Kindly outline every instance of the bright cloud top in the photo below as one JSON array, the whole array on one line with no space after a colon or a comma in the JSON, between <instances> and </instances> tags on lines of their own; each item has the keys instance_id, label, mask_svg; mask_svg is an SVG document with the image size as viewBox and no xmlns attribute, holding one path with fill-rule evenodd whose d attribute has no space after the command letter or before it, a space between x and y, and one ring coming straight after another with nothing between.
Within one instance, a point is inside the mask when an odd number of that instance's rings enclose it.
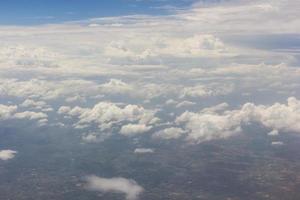
<instances>
[{"instance_id":1,"label":"bright cloud top","mask_svg":"<svg viewBox=\"0 0 300 200\"><path fill-rule=\"evenodd\" d=\"M125 194L127 200L137 200L139 196L143 191L144 189L133 180L131 180L119 177L117 178L103 178L95 176L90 176L86 178L86 188L89 190L97 191L106 193L109 192L120 193Z\"/></svg>"},{"instance_id":2,"label":"bright cloud top","mask_svg":"<svg viewBox=\"0 0 300 200\"><path fill-rule=\"evenodd\" d=\"M296 132L300 133L300 127L298 122L300 119L300 101L293 97L291 97L287 100L287 104L281 104L277 103L271 106L255 105L252 103L245 103L240 110L227 110L220 112L212 112L213 109L200 111L199 113L189 112L184 113L175 120L179 124L183 124L188 131L186 138L189 141L197 143L214 139L226 138L235 134L241 132L243 123L245 125L255 122L260 123L266 127L274 130L270 133L273 135L279 131L286 132ZM161 133L162 137L167 134ZM177 137L178 133L174 135Z\"/></svg>"},{"instance_id":3,"label":"bright cloud top","mask_svg":"<svg viewBox=\"0 0 300 200\"><path fill-rule=\"evenodd\" d=\"M17 154L17 151L11 150L1 150L0 153L0 160L4 160L4 161L12 159L16 156L14 155Z\"/></svg>"}]
</instances>

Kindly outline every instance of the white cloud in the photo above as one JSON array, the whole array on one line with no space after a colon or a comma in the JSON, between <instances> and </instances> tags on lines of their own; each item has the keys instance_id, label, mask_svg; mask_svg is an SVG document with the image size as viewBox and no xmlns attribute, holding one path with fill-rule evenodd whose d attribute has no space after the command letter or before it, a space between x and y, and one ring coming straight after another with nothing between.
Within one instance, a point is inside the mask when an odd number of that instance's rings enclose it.
<instances>
[{"instance_id":1,"label":"white cloud","mask_svg":"<svg viewBox=\"0 0 300 200\"><path fill-rule=\"evenodd\" d=\"M111 136L111 133L109 132L91 132L86 134L85 133L82 137L82 140L87 143L98 143L102 142L106 139Z\"/></svg>"},{"instance_id":2,"label":"white cloud","mask_svg":"<svg viewBox=\"0 0 300 200\"><path fill-rule=\"evenodd\" d=\"M152 128L151 126L147 126L144 124L129 124L122 126L122 127L120 131L120 135L121 134L125 136L129 136L129 137L137 135L144 133L148 131Z\"/></svg>"},{"instance_id":3,"label":"white cloud","mask_svg":"<svg viewBox=\"0 0 300 200\"><path fill-rule=\"evenodd\" d=\"M244 104L240 110L229 110L222 113L213 113L209 111L207 112L203 111L198 113L188 112L184 113L176 119L177 123L185 125L185 127L189 132L186 138L188 141L197 143L214 139L226 138L240 132L242 124L251 124L252 122L256 122L260 123L266 127L286 132L296 132L300 133L300 127L298 122L300 119L300 101L293 97L289 97L286 104L276 103L270 106L258 105L258 106L251 103Z\"/></svg>"},{"instance_id":4,"label":"white cloud","mask_svg":"<svg viewBox=\"0 0 300 200\"><path fill-rule=\"evenodd\" d=\"M92 133L82 136L83 141L91 143L96 142L100 141L99 140L97 136L97 134L93 133Z\"/></svg>"},{"instance_id":5,"label":"white cloud","mask_svg":"<svg viewBox=\"0 0 300 200\"><path fill-rule=\"evenodd\" d=\"M144 189L133 180L119 177L115 178L105 178L94 176L88 176L86 179L86 188L89 190L102 192L106 193L111 192L116 193L120 193L125 194L127 200L137 200L139 196L144 190Z\"/></svg>"},{"instance_id":6,"label":"white cloud","mask_svg":"<svg viewBox=\"0 0 300 200\"><path fill-rule=\"evenodd\" d=\"M116 79L111 79L110 81L101 85L100 86L102 92L110 94L129 94L134 92L133 89L134 91L133 87L126 83L120 80Z\"/></svg>"},{"instance_id":7,"label":"white cloud","mask_svg":"<svg viewBox=\"0 0 300 200\"><path fill-rule=\"evenodd\" d=\"M3 120L11 118L14 112L16 112L17 108L17 106L9 106L1 104L0 105L0 120Z\"/></svg>"},{"instance_id":8,"label":"white cloud","mask_svg":"<svg viewBox=\"0 0 300 200\"><path fill-rule=\"evenodd\" d=\"M99 127L103 127L107 128L114 124L122 122L138 122L141 124L153 124L158 120L155 116L155 112L150 110L144 109L143 107L135 105L128 105L121 107L113 103L107 102L101 102L97 104L92 108L84 108L76 107L70 110L68 114L72 116L76 116L80 119L77 124L82 125L86 124L95 123L99 125ZM67 109L63 109L64 111Z\"/></svg>"},{"instance_id":9,"label":"white cloud","mask_svg":"<svg viewBox=\"0 0 300 200\"><path fill-rule=\"evenodd\" d=\"M18 108L18 106L12 105L14 106L9 106L1 104L0 105L0 120L19 119L38 120L43 120L39 122L43 122L43 123L47 122L48 115L44 113L40 112L25 111L23 112L17 112Z\"/></svg>"},{"instance_id":10,"label":"white cloud","mask_svg":"<svg viewBox=\"0 0 300 200\"><path fill-rule=\"evenodd\" d=\"M134 136L149 131L159 120L155 115L156 111L149 110L137 105L121 105L109 102L99 102L91 108L83 108L78 106L71 108L67 106L63 106L59 108L58 113L67 116L71 117L78 120L74 125L74 127L79 129L91 127L93 125L97 125L101 134L95 133L88 134L84 135L82 139L87 142L95 142L102 141L111 135L106 133L112 132L113 129L120 126L119 133L126 136Z\"/></svg>"},{"instance_id":11,"label":"white cloud","mask_svg":"<svg viewBox=\"0 0 300 200\"><path fill-rule=\"evenodd\" d=\"M241 120L239 117L237 118L233 115L229 114L219 115L220 114L202 113L198 113L186 112L179 116L176 120L177 123L186 125L184 126L189 132L186 139L191 142L199 143L204 141L208 141L214 139L218 139L225 138L231 136L240 131L240 126Z\"/></svg>"},{"instance_id":12,"label":"white cloud","mask_svg":"<svg viewBox=\"0 0 300 200\"><path fill-rule=\"evenodd\" d=\"M71 107L67 106L61 106L58 111L58 114L67 114L71 111Z\"/></svg>"},{"instance_id":13,"label":"white cloud","mask_svg":"<svg viewBox=\"0 0 300 200\"><path fill-rule=\"evenodd\" d=\"M47 104L45 101L37 101L30 99L26 99L21 105L20 103L20 107L30 108L34 109L38 109L46 112L50 112L54 110L48 105Z\"/></svg>"},{"instance_id":14,"label":"white cloud","mask_svg":"<svg viewBox=\"0 0 300 200\"><path fill-rule=\"evenodd\" d=\"M116 41L109 43L105 50L105 56L127 58L133 61L139 62L153 59L162 55L166 56L185 57L210 57L223 56L228 54L228 50L220 39L213 35L209 34L196 34L191 37L150 37L146 42L140 38L129 38L126 42L122 40L117 42Z\"/></svg>"},{"instance_id":15,"label":"white cloud","mask_svg":"<svg viewBox=\"0 0 300 200\"><path fill-rule=\"evenodd\" d=\"M275 136L279 135L279 134L278 130L273 130L269 132L268 135L271 136Z\"/></svg>"},{"instance_id":16,"label":"white cloud","mask_svg":"<svg viewBox=\"0 0 300 200\"><path fill-rule=\"evenodd\" d=\"M88 81L79 79L71 80L55 81L35 79L31 79L23 81L19 81L15 79L0 79L1 86L0 93L1 96L13 97L24 98L30 98L35 99L39 98L45 100L49 100L63 98L73 98L80 94L84 96L82 97L88 96L92 96L96 94L96 93L100 91L98 84L92 81ZM29 103L25 101L24 106ZM38 101L39 105L43 101Z\"/></svg>"},{"instance_id":17,"label":"white cloud","mask_svg":"<svg viewBox=\"0 0 300 200\"><path fill-rule=\"evenodd\" d=\"M178 102L173 99L170 99L166 101L165 104L168 105L174 105L178 103Z\"/></svg>"},{"instance_id":18,"label":"white cloud","mask_svg":"<svg viewBox=\"0 0 300 200\"><path fill-rule=\"evenodd\" d=\"M153 149L145 148L136 148L134 151L135 154L143 154L154 153L154 150Z\"/></svg>"},{"instance_id":19,"label":"white cloud","mask_svg":"<svg viewBox=\"0 0 300 200\"><path fill-rule=\"evenodd\" d=\"M42 101L36 101L29 99L25 100L20 106L25 107L37 107L41 108L45 106L46 104L46 102Z\"/></svg>"},{"instance_id":20,"label":"white cloud","mask_svg":"<svg viewBox=\"0 0 300 200\"><path fill-rule=\"evenodd\" d=\"M1 150L0 153L0 160L8 160L14 158L16 153L17 153L17 151L9 150Z\"/></svg>"},{"instance_id":21,"label":"white cloud","mask_svg":"<svg viewBox=\"0 0 300 200\"><path fill-rule=\"evenodd\" d=\"M181 137L187 132L185 131L180 128L170 127L172 128L167 128L159 131L153 134L154 139L155 138L166 139L176 139Z\"/></svg>"},{"instance_id":22,"label":"white cloud","mask_svg":"<svg viewBox=\"0 0 300 200\"><path fill-rule=\"evenodd\" d=\"M28 119L32 120L41 119L47 119L48 115L47 117L47 114L41 112L37 112L25 111L26 112L22 112L14 114L13 118L20 119Z\"/></svg>"},{"instance_id":23,"label":"white cloud","mask_svg":"<svg viewBox=\"0 0 300 200\"><path fill-rule=\"evenodd\" d=\"M299 22L299 13L296 9L300 6L298 1L280 0L270 1L266 2L245 0L247 1L231 1L219 4L215 6L207 6L195 5L193 9L182 13L180 16L187 21L185 22L194 25L198 30L207 31L211 30L215 25L215 32L244 33L251 34L259 32L262 33L299 33L299 28L294 26ZM277 24L273 24L275 20ZM262 22L261 19L265 19Z\"/></svg>"}]
</instances>

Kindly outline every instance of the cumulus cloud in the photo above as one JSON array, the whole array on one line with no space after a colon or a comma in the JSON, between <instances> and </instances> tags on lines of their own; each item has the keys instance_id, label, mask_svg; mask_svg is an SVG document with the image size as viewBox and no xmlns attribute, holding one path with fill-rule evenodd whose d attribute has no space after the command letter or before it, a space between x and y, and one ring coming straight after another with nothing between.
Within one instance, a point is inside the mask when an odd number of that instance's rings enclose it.
<instances>
[{"instance_id":1,"label":"cumulus cloud","mask_svg":"<svg viewBox=\"0 0 300 200\"><path fill-rule=\"evenodd\" d=\"M28 108L32 107L36 109L40 109L47 108L47 103L43 101L35 101L30 99L26 99L21 105L20 103L20 106L25 107L30 107Z\"/></svg>"},{"instance_id":2,"label":"cumulus cloud","mask_svg":"<svg viewBox=\"0 0 300 200\"><path fill-rule=\"evenodd\" d=\"M30 111L18 112L18 106L12 105L14 106L9 105L9 106L1 104L0 105L0 120L5 120L20 119L35 120L39 120L41 124L43 124L47 122L48 115L42 112L34 112Z\"/></svg>"},{"instance_id":3,"label":"cumulus cloud","mask_svg":"<svg viewBox=\"0 0 300 200\"><path fill-rule=\"evenodd\" d=\"M246 103L238 110L228 110L221 113L215 113L208 110L197 113L189 112L184 113L175 120L179 124L183 124L188 131L186 138L188 141L197 143L214 139L226 138L235 134L241 132L243 123L246 125L255 122L260 123L266 127L286 132L300 132L300 127L298 121L300 118L300 101L293 97L289 97L286 104L276 103L270 106L256 105L252 103Z\"/></svg>"},{"instance_id":4,"label":"cumulus cloud","mask_svg":"<svg viewBox=\"0 0 300 200\"><path fill-rule=\"evenodd\" d=\"M32 120L41 119L46 119L48 117L47 114L40 112L36 112L26 111L24 112L16 113L13 117L17 119L28 119Z\"/></svg>"},{"instance_id":5,"label":"cumulus cloud","mask_svg":"<svg viewBox=\"0 0 300 200\"><path fill-rule=\"evenodd\" d=\"M86 142L93 143L94 142L98 142L99 140L97 136L97 134L93 133L92 133L82 136L82 140Z\"/></svg>"},{"instance_id":6,"label":"cumulus cloud","mask_svg":"<svg viewBox=\"0 0 300 200\"><path fill-rule=\"evenodd\" d=\"M67 106L62 106L58 109L57 113L58 111L58 114L67 114L71 111L71 107Z\"/></svg>"},{"instance_id":7,"label":"cumulus cloud","mask_svg":"<svg viewBox=\"0 0 300 200\"><path fill-rule=\"evenodd\" d=\"M102 92L110 94L132 94L134 89L132 86L126 83L121 80L115 79L110 79L110 81L101 85L100 86Z\"/></svg>"},{"instance_id":8,"label":"cumulus cloud","mask_svg":"<svg viewBox=\"0 0 300 200\"><path fill-rule=\"evenodd\" d=\"M179 138L185 134L186 132L180 128L170 127L172 128L167 128L159 131L153 134L154 139L155 138L164 139L175 139Z\"/></svg>"},{"instance_id":9,"label":"cumulus cloud","mask_svg":"<svg viewBox=\"0 0 300 200\"><path fill-rule=\"evenodd\" d=\"M94 176L89 176L87 177L86 178L86 183L85 187L89 190L102 192L105 193L111 192L125 194L127 200L137 200L139 196L139 195L145 190L133 180L120 177L114 178L105 178Z\"/></svg>"},{"instance_id":10,"label":"cumulus cloud","mask_svg":"<svg viewBox=\"0 0 300 200\"><path fill-rule=\"evenodd\" d=\"M14 112L16 112L17 108L17 106L9 106L1 104L0 105L0 120L3 120L11 118Z\"/></svg>"},{"instance_id":11,"label":"cumulus cloud","mask_svg":"<svg viewBox=\"0 0 300 200\"><path fill-rule=\"evenodd\" d=\"M148 131L152 128L151 126L147 126L144 124L129 124L122 126L122 127L120 131L120 135L121 134L125 136L133 136L144 133Z\"/></svg>"},{"instance_id":12,"label":"cumulus cloud","mask_svg":"<svg viewBox=\"0 0 300 200\"><path fill-rule=\"evenodd\" d=\"M113 134L109 133L111 132L104 132L100 131L102 132L91 132L83 134L82 139L84 142L89 143L98 143L102 142Z\"/></svg>"},{"instance_id":13,"label":"cumulus cloud","mask_svg":"<svg viewBox=\"0 0 300 200\"><path fill-rule=\"evenodd\" d=\"M140 125L134 125L123 128L123 134L129 134L129 129L132 128L133 133L137 133L142 132L150 128L145 125L150 125L156 123L158 119L155 115L155 111L144 109L143 107L136 105L127 105L123 107L119 106L116 104L109 102L101 102L97 104L92 108L87 108L75 107L70 110L66 107L61 107L59 110L60 113L65 113L71 116L76 116L79 120L76 125L90 125L92 122L98 125L100 129L105 129L110 128L114 124L118 124L122 122L139 122Z\"/></svg>"},{"instance_id":14,"label":"cumulus cloud","mask_svg":"<svg viewBox=\"0 0 300 200\"><path fill-rule=\"evenodd\" d=\"M279 135L279 134L278 130L273 130L269 132L268 135L271 136L275 136Z\"/></svg>"},{"instance_id":15,"label":"cumulus cloud","mask_svg":"<svg viewBox=\"0 0 300 200\"><path fill-rule=\"evenodd\" d=\"M9 150L1 150L0 153L0 160L7 160L11 159L15 157L15 154L17 154L17 151Z\"/></svg>"}]
</instances>

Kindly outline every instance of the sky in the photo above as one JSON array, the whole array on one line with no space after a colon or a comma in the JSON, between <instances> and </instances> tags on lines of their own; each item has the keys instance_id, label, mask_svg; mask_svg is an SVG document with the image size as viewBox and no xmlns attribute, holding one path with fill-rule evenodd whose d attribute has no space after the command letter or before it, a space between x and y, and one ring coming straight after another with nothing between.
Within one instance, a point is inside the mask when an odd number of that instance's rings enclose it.
<instances>
[{"instance_id":1,"label":"sky","mask_svg":"<svg viewBox=\"0 0 300 200\"><path fill-rule=\"evenodd\" d=\"M243 131L240 124L257 121L273 131L300 131L297 121L299 117L298 101L300 88L299 77L299 22L298 2L286 0L260 1L235 1L205 2L201 1L175 9L168 7L168 13L161 15L146 12L150 5L169 5L170 1L136 2L98 1L73 4L54 1L25 1L17 3L2 3L1 9L10 10L23 10L10 19L0 18L6 23L14 26L0 25L0 62L1 104L0 116L3 120L26 119L37 121L37 126L50 126L61 125L82 131L83 140L98 142L112 135L112 130L118 130L118 134L131 138L137 135L150 132L154 138L169 139L181 139L196 144L209 140L229 137ZM43 15L64 13L68 11L81 12L78 19L69 21L62 18L50 24L46 21L36 24L35 18L23 21L23 16L29 13L34 17ZM89 17L88 13L98 9L106 14ZM277 114L276 109L286 110L287 118ZM69 121L60 120L62 116L73 119ZM135 11L128 9L136 4L141 7L134 7ZM180 2L185 5L191 2Z\"/></svg>"},{"instance_id":2,"label":"sky","mask_svg":"<svg viewBox=\"0 0 300 200\"><path fill-rule=\"evenodd\" d=\"M151 14L160 15L169 13L168 9L175 7L182 8L189 6L193 3L193 0L166 0L162 1L158 0L141 1L135 0L66 0L5 0L1 2L0 11L0 24L13 25L20 25L41 24L86 19L95 17L114 16L137 14Z\"/></svg>"},{"instance_id":3,"label":"sky","mask_svg":"<svg viewBox=\"0 0 300 200\"><path fill-rule=\"evenodd\" d=\"M299 50L300 38L298 2L286 0L260 1L222 1L218 2L162 1L78 1L30 1L7 1L1 4L2 25L0 25L0 81L1 85L0 92L0 119L23 119L36 120L38 126L45 125L65 124L59 119L65 115L73 119L70 128L81 129L83 140L99 141L110 136L112 130L119 129L119 134L129 137L152 131L153 136L165 139L176 138L183 138L191 143L199 143L217 138L226 138L240 132L241 124L248 120L257 121L276 131L300 131L296 121L299 117L298 102L300 88L299 77ZM274 123L283 116L276 116L276 109L282 109L290 112L284 123ZM153 6L167 6L167 13L152 11ZM76 17L68 18L67 12L73 12ZM229 118L235 118L234 123L228 124ZM131 123L125 123L127 117L132 118ZM168 124L165 132L162 124ZM51 15L54 19L45 19ZM211 108L217 112L210 113ZM206 115L212 115L208 120Z\"/></svg>"},{"instance_id":4,"label":"sky","mask_svg":"<svg viewBox=\"0 0 300 200\"><path fill-rule=\"evenodd\" d=\"M151 141L167 142L175 140L188 146L199 145L208 141L225 140L246 133L245 129L258 124L262 127L259 134L270 135L270 144L282 144L275 135L300 134L300 22L299 1L289 0L271 0L265 1L255 0L201 1L104 1L88 0L82 1L42 0L10 0L0 2L0 123L7 124L24 129L45 127L54 131L64 129L75 133L85 145L102 143L115 136L128 140L138 141L140 137L149 137ZM141 188L136 182L121 178L105 179L86 174L88 184L92 190L109 192L118 191L126 194L129 200L135 200L146 188ZM5 149L0 146L0 160L11 160L20 154L18 147L6 147ZM155 152L155 149L138 144L136 153ZM121 182L125 188L116 189ZM133 186L133 191L129 192L125 189Z\"/></svg>"}]
</instances>

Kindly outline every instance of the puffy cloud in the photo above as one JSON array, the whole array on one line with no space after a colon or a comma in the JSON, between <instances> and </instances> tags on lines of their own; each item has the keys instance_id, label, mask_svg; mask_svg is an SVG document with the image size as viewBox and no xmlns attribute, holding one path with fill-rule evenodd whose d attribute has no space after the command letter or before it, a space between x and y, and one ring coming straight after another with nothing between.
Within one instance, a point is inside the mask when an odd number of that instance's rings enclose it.
<instances>
[{"instance_id":1,"label":"puffy cloud","mask_svg":"<svg viewBox=\"0 0 300 200\"><path fill-rule=\"evenodd\" d=\"M100 86L102 92L110 94L129 94L133 92L134 92L133 87L126 83L120 80L116 79L112 79L107 83L105 83Z\"/></svg>"},{"instance_id":2,"label":"puffy cloud","mask_svg":"<svg viewBox=\"0 0 300 200\"><path fill-rule=\"evenodd\" d=\"M105 178L94 176L88 176L86 179L86 188L89 190L102 192L106 193L110 192L119 193L125 194L127 200L137 200L139 196L144 190L144 189L133 180L119 177L115 178Z\"/></svg>"},{"instance_id":3,"label":"puffy cloud","mask_svg":"<svg viewBox=\"0 0 300 200\"><path fill-rule=\"evenodd\" d=\"M297 122L300 118L300 101L293 97L289 97L286 104L276 103L270 106L256 106L253 104L245 104L241 110L239 115L246 119L248 121L256 121L261 123L266 127L275 129L281 131L285 131L300 132L300 126Z\"/></svg>"},{"instance_id":4,"label":"puffy cloud","mask_svg":"<svg viewBox=\"0 0 300 200\"><path fill-rule=\"evenodd\" d=\"M82 140L86 142L93 143L94 142L98 142L99 140L97 136L97 134L93 133L92 133L82 136Z\"/></svg>"},{"instance_id":5,"label":"puffy cloud","mask_svg":"<svg viewBox=\"0 0 300 200\"><path fill-rule=\"evenodd\" d=\"M0 153L0 160L8 160L14 158L16 153L17 153L17 151L9 150L1 150Z\"/></svg>"},{"instance_id":6,"label":"puffy cloud","mask_svg":"<svg viewBox=\"0 0 300 200\"><path fill-rule=\"evenodd\" d=\"M25 100L20 106L25 107L36 107L41 108L45 106L46 106L46 102L42 101L36 101L29 99Z\"/></svg>"},{"instance_id":7,"label":"puffy cloud","mask_svg":"<svg viewBox=\"0 0 300 200\"><path fill-rule=\"evenodd\" d=\"M179 116L175 121L180 124L185 124L185 128L190 132L187 135L187 140L191 142L195 142L197 143L210 140L215 139L225 138L231 136L239 131L240 131L240 127L241 119L239 118L235 119L234 117L229 114L222 115L207 113L198 113L186 112Z\"/></svg>"},{"instance_id":8,"label":"puffy cloud","mask_svg":"<svg viewBox=\"0 0 300 200\"><path fill-rule=\"evenodd\" d=\"M0 105L0 120L3 120L11 118L14 112L16 112L17 108L17 106L9 106L1 104Z\"/></svg>"},{"instance_id":9,"label":"puffy cloud","mask_svg":"<svg viewBox=\"0 0 300 200\"><path fill-rule=\"evenodd\" d=\"M82 136L82 140L87 143L97 143L102 142L106 139L111 136L111 133L109 132L104 132L100 131L102 132L92 132L85 134Z\"/></svg>"},{"instance_id":10,"label":"puffy cloud","mask_svg":"<svg viewBox=\"0 0 300 200\"><path fill-rule=\"evenodd\" d=\"M176 123L183 124L189 132L186 137L188 141L197 143L214 139L225 138L233 135L241 131L243 124L250 124L254 122L258 122L265 126L265 127L287 132L300 132L300 127L298 122L300 119L300 101L293 97L289 97L286 104L276 103L270 106L258 105L247 103L243 105L241 109L225 111L222 113L215 113L208 110L197 113L189 112L184 113L176 119Z\"/></svg>"},{"instance_id":11,"label":"puffy cloud","mask_svg":"<svg viewBox=\"0 0 300 200\"><path fill-rule=\"evenodd\" d=\"M278 130L273 130L269 132L268 135L271 136L275 136L279 135L279 134Z\"/></svg>"},{"instance_id":12,"label":"puffy cloud","mask_svg":"<svg viewBox=\"0 0 300 200\"><path fill-rule=\"evenodd\" d=\"M44 113L40 112L25 111L23 112L17 112L18 107L14 105L15 106L9 106L1 104L0 105L0 120L16 119L20 119L37 120L42 120L44 121L40 121L45 123L48 117L48 115Z\"/></svg>"},{"instance_id":13,"label":"puffy cloud","mask_svg":"<svg viewBox=\"0 0 300 200\"><path fill-rule=\"evenodd\" d=\"M1 94L3 96L21 97L30 98L45 97L49 97L54 95L52 91L50 91L50 90L53 85L53 84L46 82L48 81L43 81L35 79L33 79L26 81L20 81L13 79L7 79L5 80L1 80L2 87Z\"/></svg>"},{"instance_id":14,"label":"puffy cloud","mask_svg":"<svg viewBox=\"0 0 300 200\"><path fill-rule=\"evenodd\" d=\"M71 107L67 106L61 106L58 111L58 114L67 114L71 111Z\"/></svg>"},{"instance_id":15,"label":"puffy cloud","mask_svg":"<svg viewBox=\"0 0 300 200\"><path fill-rule=\"evenodd\" d=\"M102 123L103 122L118 121L122 121L126 120L131 121L142 121L146 123L150 123L154 116L154 112L147 110L140 106L134 105L127 105L123 108L113 103L107 102L101 102L97 104L91 109L82 109L79 117L81 123L90 122L98 122ZM69 112L72 113L73 109Z\"/></svg>"},{"instance_id":16,"label":"puffy cloud","mask_svg":"<svg viewBox=\"0 0 300 200\"><path fill-rule=\"evenodd\" d=\"M142 133L151 129L151 125L156 123L159 119L155 115L155 111L149 110L137 105L132 105L120 106L116 104L109 102L100 102L92 108L87 108L75 107L71 109L67 107L61 107L58 112L65 114L78 118L80 120L76 123L76 127L89 126L95 123L102 131L104 130L113 128L114 125L119 125L123 124L120 133L124 135L131 136L137 134ZM130 124L134 122L139 124Z\"/></svg>"},{"instance_id":17,"label":"puffy cloud","mask_svg":"<svg viewBox=\"0 0 300 200\"><path fill-rule=\"evenodd\" d=\"M22 104L19 105L22 107L36 109L37 109L41 110L45 112L49 112L53 111L53 107L52 109L45 101L35 101L30 99L26 99Z\"/></svg>"},{"instance_id":18,"label":"puffy cloud","mask_svg":"<svg viewBox=\"0 0 300 200\"><path fill-rule=\"evenodd\" d=\"M20 119L28 119L33 120L42 119L46 119L48 117L47 114L41 112L37 112L25 111L26 112L22 112L14 114L13 118Z\"/></svg>"},{"instance_id":19,"label":"puffy cloud","mask_svg":"<svg viewBox=\"0 0 300 200\"><path fill-rule=\"evenodd\" d=\"M133 136L144 133L148 131L152 128L151 126L147 126L144 124L129 124L122 126L122 127L120 131L120 135L121 134L125 136Z\"/></svg>"},{"instance_id":20,"label":"puffy cloud","mask_svg":"<svg viewBox=\"0 0 300 200\"><path fill-rule=\"evenodd\" d=\"M179 138L185 134L187 132L185 131L180 128L170 127L172 128L167 128L159 131L153 134L154 139L155 138L164 139L175 139Z\"/></svg>"},{"instance_id":21,"label":"puffy cloud","mask_svg":"<svg viewBox=\"0 0 300 200\"><path fill-rule=\"evenodd\" d=\"M141 154L154 153L154 150L153 149L145 148L136 148L134 151L135 154Z\"/></svg>"}]
</instances>

